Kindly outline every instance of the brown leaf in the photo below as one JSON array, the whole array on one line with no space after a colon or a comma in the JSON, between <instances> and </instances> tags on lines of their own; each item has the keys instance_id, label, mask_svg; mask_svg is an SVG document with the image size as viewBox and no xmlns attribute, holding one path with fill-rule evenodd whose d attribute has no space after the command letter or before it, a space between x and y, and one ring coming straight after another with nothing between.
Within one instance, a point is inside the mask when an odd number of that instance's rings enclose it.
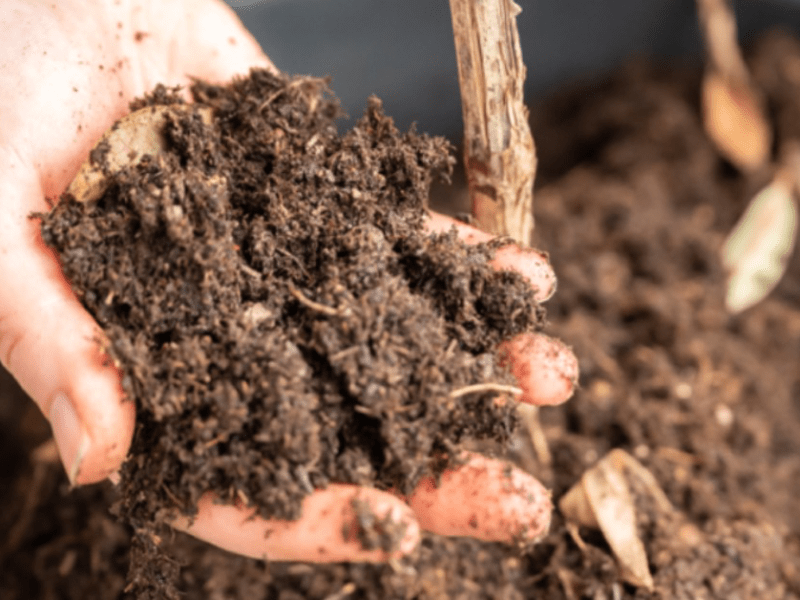
<instances>
[{"instance_id":1,"label":"brown leaf","mask_svg":"<svg viewBox=\"0 0 800 600\"><path fill-rule=\"evenodd\" d=\"M652 590L654 585L643 543L638 537L635 506L626 477L633 477L641 483L663 511L672 512L673 508L649 471L631 456L622 450L617 449L612 451L584 474L579 482L564 495L559 502L559 508L568 520L583 526L601 530L613 552L620 567L621 577L630 584Z\"/></svg>"},{"instance_id":2,"label":"brown leaf","mask_svg":"<svg viewBox=\"0 0 800 600\"><path fill-rule=\"evenodd\" d=\"M105 190L110 176L125 167L134 165L146 154L155 156L164 150L165 142L162 133L168 113L183 110L192 110L191 105L156 105L143 108L127 115L120 120L115 127L106 132L90 153L89 159L82 164L76 176L66 191L79 201L87 202L99 199ZM207 124L211 119L211 109L207 107L196 109Z\"/></svg>"}]
</instances>

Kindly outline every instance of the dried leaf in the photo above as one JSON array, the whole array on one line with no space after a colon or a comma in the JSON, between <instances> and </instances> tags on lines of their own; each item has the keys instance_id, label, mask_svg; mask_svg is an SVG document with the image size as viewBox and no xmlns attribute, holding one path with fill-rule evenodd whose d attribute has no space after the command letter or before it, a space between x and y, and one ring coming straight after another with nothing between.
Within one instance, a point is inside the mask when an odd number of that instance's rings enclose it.
<instances>
[{"instance_id":1,"label":"dried leaf","mask_svg":"<svg viewBox=\"0 0 800 600\"><path fill-rule=\"evenodd\" d=\"M797 230L797 212L792 192L792 186L785 177L778 176L754 198L724 244L722 255L723 264L729 273L726 303L729 310L735 313L740 312L759 302L775 287L785 271L788 260L794 246Z\"/></svg>"},{"instance_id":2,"label":"dried leaf","mask_svg":"<svg viewBox=\"0 0 800 600\"><path fill-rule=\"evenodd\" d=\"M568 491L559 502L559 508L569 521L602 531L619 564L622 578L630 584L652 590L653 583L644 546L637 533L636 526L637 521L634 503L626 477L635 477L651 495L662 510L667 511L674 510L648 470L626 452L617 449L612 451L584 474L579 482Z\"/></svg>"},{"instance_id":3,"label":"dried leaf","mask_svg":"<svg viewBox=\"0 0 800 600\"><path fill-rule=\"evenodd\" d=\"M66 191L79 201L84 202L92 201L101 197L106 188L109 177L126 166L135 165L144 154L155 155L164 150L164 139L162 133L168 113L180 110L192 110L192 105L156 105L140 109L122 118L115 127L106 132L91 152L89 159L82 164L76 176ZM208 106L196 109L206 123L211 122L211 110Z\"/></svg>"},{"instance_id":4,"label":"dried leaf","mask_svg":"<svg viewBox=\"0 0 800 600\"><path fill-rule=\"evenodd\" d=\"M736 16L730 0L697 0L698 15L705 42L708 65L702 88L702 101L704 125L709 136L723 155L741 170L754 170L766 163L769 158L772 140L772 133L761 95L753 85L738 42Z\"/></svg>"},{"instance_id":5,"label":"dried leaf","mask_svg":"<svg viewBox=\"0 0 800 600\"><path fill-rule=\"evenodd\" d=\"M722 155L742 171L753 171L766 163L769 157L772 141L772 133L757 93L747 84L734 85L715 72L709 71L704 78L702 92L703 118L706 131Z\"/></svg>"},{"instance_id":6,"label":"dried leaf","mask_svg":"<svg viewBox=\"0 0 800 600\"><path fill-rule=\"evenodd\" d=\"M599 529L599 525L592 507L583 485L583 479L572 487L559 501L559 509L569 521L594 529Z\"/></svg>"}]
</instances>

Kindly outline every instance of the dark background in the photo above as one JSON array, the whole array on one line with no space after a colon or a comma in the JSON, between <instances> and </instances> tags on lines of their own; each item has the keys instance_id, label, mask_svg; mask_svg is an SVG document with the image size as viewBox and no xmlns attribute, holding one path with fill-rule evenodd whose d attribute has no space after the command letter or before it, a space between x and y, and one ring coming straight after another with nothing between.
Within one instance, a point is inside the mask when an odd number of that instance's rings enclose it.
<instances>
[{"instance_id":1,"label":"dark background","mask_svg":"<svg viewBox=\"0 0 800 600\"><path fill-rule=\"evenodd\" d=\"M285 72L333 76L332 85L351 118L360 116L370 94L377 94L403 130L416 120L423 131L458 138L461 130L460 100L448 0L437 0L228 0L277 66ZM699 61L703 53L693 0L517 0L523 10L518 20L524 60L528 68L526 98L530 104L562 82L598 76L621 63L638 56L652 56L664 60ZM763 31L778 24L800 33L800 0L740 0L734 3L738 14L740 37L745 45Z\"/></svg>"}]
</instances>

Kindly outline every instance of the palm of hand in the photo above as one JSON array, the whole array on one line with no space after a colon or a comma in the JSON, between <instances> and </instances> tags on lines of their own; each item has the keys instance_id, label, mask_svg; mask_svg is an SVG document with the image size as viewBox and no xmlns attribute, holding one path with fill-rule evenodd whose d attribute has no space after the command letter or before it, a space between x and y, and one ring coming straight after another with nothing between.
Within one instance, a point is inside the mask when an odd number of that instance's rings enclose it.
<instances>
[{"instance_id":1,"label":"palm of hand","mask_svg":"<svg viewBox=\"0 0 800 600\"><path fill-rule=\"evenodd\" d=\"M103 362L96 345L97 328L69 288L52 253L42 244L36 224L28 219L30 212L46 210L46 198L55 198L66 188L93 144L113 122L127 112L127 103L161 83L185 86L192 77L222 82L255 66L274 68L228 8L217 0L164 2L132 1L94 3L78 0L56 3L12 1L5 6L3 54L20 58L0 65L0 87L11 92L0 98L3 126L0 136L0 281L0 359L51 421L61 457L74 484L103 480L118 468L128 451L134 425L134 405L123 401L117 372ZM508 471L503 463L476 456L464 467L446 475L438 490L427 480L408 501L375 490L337 484L307 497L301 521L289 523L247 519L251 512L241 507L215 505L210 497L202 499L195 521L179 520L175 526L234 552L277 560L384 560L381 550L364 551L357 541L343 539L343 525L353 519L352 498L367 501L377 515L389 514L408 525L398 552L409 552L417 543L420 527L444 534L507 540L527 529L535 537L549 518L549 502L539 482L518 470ZM577 370L570 352L552 340L540 336L511 343L512 365L530 402L551 403L567 399ZM521 270L548 296L553 276L539 254L508 249L498 257L497 266ZM460 233L477 241L483 234L465 226ZM450 227L451 221L435 216L431 228Z\"/></svg>"}]
</instances>

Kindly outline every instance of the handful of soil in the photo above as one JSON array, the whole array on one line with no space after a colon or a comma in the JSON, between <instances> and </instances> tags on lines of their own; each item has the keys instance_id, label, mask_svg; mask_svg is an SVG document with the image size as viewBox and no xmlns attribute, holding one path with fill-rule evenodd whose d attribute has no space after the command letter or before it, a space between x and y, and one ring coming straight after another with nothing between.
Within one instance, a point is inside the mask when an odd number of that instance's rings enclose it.
<instances>
[{"instance_id":1,"label":"handful of soil","mask_svg":"<svg viewBox=\"0 0 800 600\"><path fill-rule=\"evenodd\" d=\"M265 517L297 519L302 498L333 481L411 492L422 477L440 474L473 439L506 442L516 423L513 402L497 402L497 392L481 391L454 397L453 391L479 382L508 383L512 378L494 357L499 342L540 327L544 316L529 283L517 274L491 269L492 244L466 245L454 234L427 234L425 228L427 195L435 174L448 175L453 162L447 141L410 132L400 135L375 98L354 129L340 137L334 124L341 111L322 80L256 71L224 88L197 81L191 89L195 105L168 113L163 133L166 150L108 175L108 187L99 199L81 203L66 194L49 215L41 215L44 241L59 253L65 274L82 303L102 327L109 356L121 370L124 393L137 403L137 426L129 458L122 470L120 513L143 539L157 530L168 510L191 514L200 495L213 490L223 501L243 500ZM131 108L182 102L172 91L161 88ZM103 169L106 152L101 144L92 154L94 165ZM213 109L209 123L196 111L201 105Z\"/></svg>"}]
</instances>

